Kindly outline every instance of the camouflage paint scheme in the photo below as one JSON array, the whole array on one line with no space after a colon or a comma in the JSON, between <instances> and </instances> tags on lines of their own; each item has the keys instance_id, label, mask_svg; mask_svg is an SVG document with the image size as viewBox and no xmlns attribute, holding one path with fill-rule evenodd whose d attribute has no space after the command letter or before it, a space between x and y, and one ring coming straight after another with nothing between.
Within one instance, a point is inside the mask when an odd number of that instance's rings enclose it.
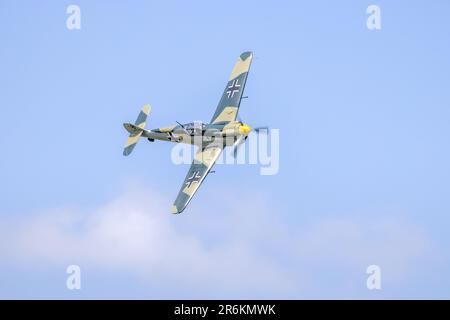
<instances>
[{"instance_id":1,"label":"camouflage paint scheme","mask_svg":"<svg viewBox=\"0 0 450 320\"><path fill-rule=\"evenodd\" d=\"M144 105L134 124L126 123L123 125L129 134L123 153L127 157L133 150L140 138L146 138L150 141L158 140L192 144L199 146L192 164L185 178L171 211L173 214L181 213L186 207L210 171L219 156L226 146L232 146L236 148L239 144L243 143L252 129L241 122L236 120L239 108L253 56L252 52L244 52L239 57L233 69L216 110L209 124L193 123L183 125L179 124L150 130L145 129L146 120L151 110L150 105Z\"/></svg>"}]
</instances>

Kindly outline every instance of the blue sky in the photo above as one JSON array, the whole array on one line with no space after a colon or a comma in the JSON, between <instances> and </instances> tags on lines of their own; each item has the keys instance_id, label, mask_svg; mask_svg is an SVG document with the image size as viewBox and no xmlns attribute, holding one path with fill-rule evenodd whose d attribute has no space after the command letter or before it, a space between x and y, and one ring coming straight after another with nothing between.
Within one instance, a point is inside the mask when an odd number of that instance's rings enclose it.
<instances>
[{"instance_id":1,"label":"blue sky","mask_svg":"<svg viewBox=\"0 0 450 320\"><path fill-rule=\"evenodd\" d=\"M2 111L0 185L0 297L5 298L393 298L450 298L450 283L445 273L450 267L449 241L450 210L449 127L450 28L447 17L450 7L449 1L283 1L230 1L222 3L202 1L134 1L128 4L117 1L0 1L0 105ZM249 49L255 54L240 115L251 126L265 125L280 129L280 171L276 176L260 176L258 166L217 166L182 216L171 216L169 210L189 166L175 166L170 160L171 144L141 142L131 157L123 158L122 150L126 135L121 123L134 120L142 104L149 103L154 107L147 126L156 127L211 118L237 55ZM366 266L377 263L382 269L382 290L369 291L366 287ZM79 264L82 271L82 289L76 292L65 289L68 264ZM366 7L372 3L381 7L382 29L374 32L366 29ZM74 3L81 7L81 30L66 29L66 7Z\"/></svg>"}]
</instances>

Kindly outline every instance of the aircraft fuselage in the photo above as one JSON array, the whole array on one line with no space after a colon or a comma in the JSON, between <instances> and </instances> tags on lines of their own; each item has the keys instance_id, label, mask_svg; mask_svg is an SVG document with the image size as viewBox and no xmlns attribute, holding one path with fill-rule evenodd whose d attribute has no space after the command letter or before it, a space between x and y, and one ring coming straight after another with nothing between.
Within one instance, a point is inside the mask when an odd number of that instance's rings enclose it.
<instances>
[{"instance_id":1,"label":"aircraft fuselage","mask_svg":"<svg viewBox=\"0 0 450 320\"><path fill-rule=\"evenodd\" d=\"M150 141L155 140L170 141L178 143L182 143L198 145L202 145L206 143L216 142L221 143L225 146L235 145L236 142L240 137L245 136L251 131L250 127L238 121L234 121L230 122L209 124L205 124L198 122L189 123L184 125L180 124L167 127L158 128L150 130L144 130L142 136L150 140Z\"/></svg>"}]
</instances>

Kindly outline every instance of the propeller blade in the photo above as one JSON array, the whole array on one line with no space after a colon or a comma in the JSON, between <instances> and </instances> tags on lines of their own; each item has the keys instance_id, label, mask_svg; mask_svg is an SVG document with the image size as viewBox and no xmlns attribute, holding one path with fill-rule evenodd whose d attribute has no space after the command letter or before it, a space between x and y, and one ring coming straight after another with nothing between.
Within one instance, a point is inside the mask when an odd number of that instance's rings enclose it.
<instances>
[{"instance_id":1,"label":"propeller blade","mask_svg":"<svg viewBox=\"0 0 450 320\"><path fill-rule=\"evenodd\" d=\"M238 152L240 148L240 145L237 145L234 149L233 154L234 158L237 158Z\"/></svg>"},{"instance_id":2,"label":"propeller blade","mask_svg":"<svg viewBox=\"0 0 450 320\"><path fill-rule=\"evenodd\" d=\"M233 153L234 158L238 157L237 156L237 154L241 145L243 145L243 143L246 139L248 137L244 136L240 136L236 142L235 143Z\"/></svg>"},{"instance_id":3,"label":"propeller blade","mask_svg":"<svg viewBox=\"0 0 450 320\"><path fill-rule=\"evenodd\" d=\"M258 133L262 130L267 132L269 131L269 127L267 126L260 126L262 127L257 127L253 129L254 131Z\"/></svg>"}]
</instances>

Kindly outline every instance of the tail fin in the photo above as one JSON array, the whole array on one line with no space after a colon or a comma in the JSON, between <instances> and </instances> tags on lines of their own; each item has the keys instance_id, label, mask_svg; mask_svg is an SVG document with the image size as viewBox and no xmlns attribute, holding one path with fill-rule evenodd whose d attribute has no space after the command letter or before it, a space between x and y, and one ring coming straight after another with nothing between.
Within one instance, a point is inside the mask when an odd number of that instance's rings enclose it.
<instances>
[{"instance_id":1,"label":"tail fin","mask_svg":"<svg viewBox=\"0 0 450 320\"><path fill-rule=\"evenodd\" d=\"M133 150L144 130L146 124L146 120L151 110L151 105L144 105L137 118L134 125L129 123L124 123L125 128L130 134L128 138L123 151L123 155L128 156Z\"/></svg>"}]
</instances>

